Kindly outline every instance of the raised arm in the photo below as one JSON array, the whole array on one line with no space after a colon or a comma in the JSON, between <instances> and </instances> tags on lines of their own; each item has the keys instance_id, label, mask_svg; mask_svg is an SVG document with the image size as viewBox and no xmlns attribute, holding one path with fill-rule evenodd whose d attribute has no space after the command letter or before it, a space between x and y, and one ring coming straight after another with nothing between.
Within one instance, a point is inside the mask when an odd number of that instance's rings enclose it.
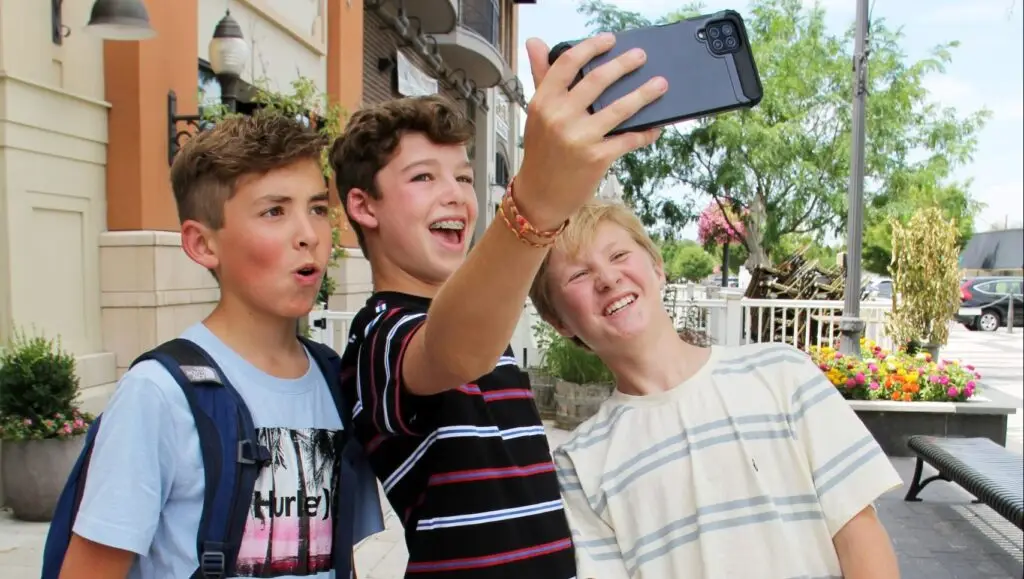
<instances>
[{"instance_id":1,"label":"raised arm","mask_svg":"<svg viewBox=\"0 0 1024 579\"><path fill-rule=\"evenodd\" d=\"M613 35L602 35L579 43L548 67L548 48L539 39L528 40L527 48L537 91L529 104L524 136L524 157L522 166L513 183L514 205L522 216L539 232L553 232L583 203L593 195L610 165L623 154L655 142L658 130L604 138L609 131L663 94L668 84L659 77L592 116L587 109L610 84L639 67L646 58L642 53L627 53L589 73L570 91L569 86L582 66L614 45ZM429 395L453 388L489 373L505 350L517 324L532 281L547 252L547 247L536 247L519 239L503 218L495 218L465 262L443 286L433 301L422 328L411 338L403 363L405 386L414 394Z\"/></svg>"}]
</instances>

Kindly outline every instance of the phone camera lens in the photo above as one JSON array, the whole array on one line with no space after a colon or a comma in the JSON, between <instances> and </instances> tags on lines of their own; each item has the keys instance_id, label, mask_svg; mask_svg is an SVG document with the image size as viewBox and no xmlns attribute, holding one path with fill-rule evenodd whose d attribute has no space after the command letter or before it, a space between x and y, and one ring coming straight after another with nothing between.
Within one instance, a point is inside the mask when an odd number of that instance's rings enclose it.
<instances>
[{"instance_id":1,"label":"phone camera lens","mask_svg":"<svg viewBox=\"0 0 1024 579\"><path fill-rule=\"evenodd\" d=\"M730 36L725 39L725 46L730 49L736 48L737 44L735 37L731 36Z\"/></svg>"},{"instance_id":2,"label":"phone camera lens","mask_svg":"<svg viewBox=\"0 0 1024 579\"><path fill-rule=\"evenodd\" d=\"M721 29L722 33L726 36L731 36L733 33L733 29L731 25L727 24L724 24Z\"/></svg>"},{"instance_id":3,"label":"phone camera lens","mask_svg":"<svg viewBox=\"0 0 1024 579\"><path fill-rule=\"evenodd\" d=\"M716 27L712 27L714 28L708 28L708 36L713 39L715 39L719 37L721 33L720 29Z\"/></svg>"},{"instance_id":4,"label":"phone camera lens","mask_svg":"<svg viewBox=\"0 0 1024 579\"><path fill-rule=\"evenodd\" d=\"M714 39L711 44L712 49L715 51L722 51L723 49L723 41L720 39Z\"/></svg>"}]
</instances>

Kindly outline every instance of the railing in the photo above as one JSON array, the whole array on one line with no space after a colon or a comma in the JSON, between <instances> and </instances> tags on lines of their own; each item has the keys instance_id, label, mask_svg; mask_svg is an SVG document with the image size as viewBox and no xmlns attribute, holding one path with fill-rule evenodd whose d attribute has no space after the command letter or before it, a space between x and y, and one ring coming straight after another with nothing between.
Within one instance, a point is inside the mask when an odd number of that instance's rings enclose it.
<instances>
[{"instance_id":1,"label":"railing","mask_svg":"<svg viewBox=\"0 0 1024 579\"><path fill-rule=\"evenodd\" d=\"M471 30L500 50L500 8L498 0L461 0L459 7L459 21L462 26Z\"/></svg>"},{"instance_id":2,"label":"railing","mask_svg":"<svg viewBox=\"0 0 1024 579\"><path fill-rule=\"evenodd\" d=\"M716 345L739 345L757 342L784 342L803 350L812 345L833 344L840 338L839 322L843 309L843 301L758 299L744 298L738 290L725 290L722 297L709 298L702 288L671 288L666 293L665 305L677 328L694 330L707 334ZM341 352L348 338L348 328L355 313L318 310L309 315L311 337ZM884 330L886 313L892 305L885 301L863 301L860 318L865 322L865 336L888 350L894 346ZM522 364L526 358L531 364L540 358L531 329L539 319L531 304L527 304L512 342L513 349Z\"/></svg>"}]
</instances>

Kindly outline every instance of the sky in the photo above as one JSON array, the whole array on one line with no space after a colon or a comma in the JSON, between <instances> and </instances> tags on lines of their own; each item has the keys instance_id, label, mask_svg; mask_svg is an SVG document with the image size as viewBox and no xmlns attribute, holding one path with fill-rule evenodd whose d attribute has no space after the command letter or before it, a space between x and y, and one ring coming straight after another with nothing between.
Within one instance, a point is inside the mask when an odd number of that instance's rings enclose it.
<instances>
[{"instance_id":1,"label":"sky","mask_svg":"<svg viewBox=\"0 0 1024 579\"><path fill-rule=\"evenodd\" d=\"M962 44L952 52L953 59L945 74L936 74L926 78L926 87L934 99L943 105L955 107L961 116L987 107L993 115L978 136L978 145L973 161L955 172L956 179L972 179L971 195L985 206L976 219L976 231L987 231L993 224L1019 226L1024 220L1024 58L1024 0L874 0L873 17L884 17L889 27L903 27L904 51L909 59L918 60L925 57L934 46L955 39ZM575 10L579 0L536 0L536 4L521 4L519 10L519 74L527 100L532 96L534 88L525 47L526 38L538 37L551 46L561 41L587 36L586 18ZM819 0L826 11L826 20L833 33L840 34L854 22L856 0ZM689 3L685 0L608 0L613 4L655 18ZM745 15L748 1L704 0L706 12L730 8ZM683 230L683 237L696 238L696 225L692 224ZM670 196L685 194L681 188L661 192ZM814 0L804 0L810 6Z\"/></svg>"}]
</instances>

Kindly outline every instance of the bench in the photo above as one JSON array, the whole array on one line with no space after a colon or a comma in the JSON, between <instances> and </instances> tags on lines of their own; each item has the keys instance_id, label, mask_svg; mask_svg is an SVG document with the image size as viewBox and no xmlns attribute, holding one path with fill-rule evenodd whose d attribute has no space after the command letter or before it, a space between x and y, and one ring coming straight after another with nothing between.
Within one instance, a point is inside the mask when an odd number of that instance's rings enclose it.
<instances>
[{"instance_id":1,"label":"bench","mask_svg":"<svg viewBox=\"0 0 1024 579\"><path fill-rule=\"evenodd\" d=\"M977 498L977 502L984 503L1019 528L1024 529L1024 457L1018 455L987 438L949 438L915 435L908 438L908 447L918 455L913 480L905 497L906 501L920 501L918 495L925 486L935 480L941 480L958 484ZM938 471L937 475L921 480L924 461Z\"/></svg>"}]
</instances>

